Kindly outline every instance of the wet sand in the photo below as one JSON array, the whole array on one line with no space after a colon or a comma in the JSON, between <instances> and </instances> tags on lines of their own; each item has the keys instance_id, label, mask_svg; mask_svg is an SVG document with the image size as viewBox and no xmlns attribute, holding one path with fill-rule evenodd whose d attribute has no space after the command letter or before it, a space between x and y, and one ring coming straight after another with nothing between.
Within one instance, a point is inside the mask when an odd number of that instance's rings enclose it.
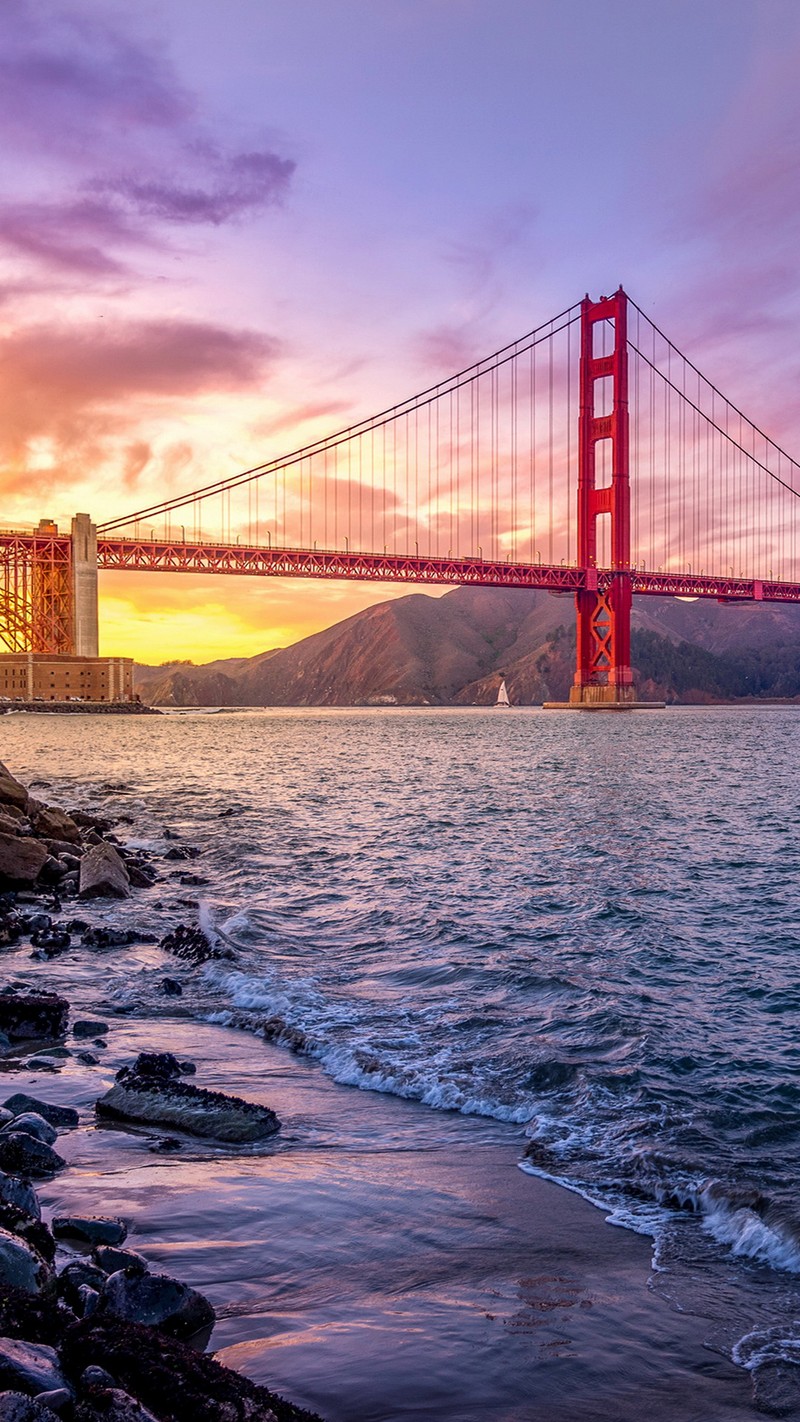
<instances>
[{"instance_id":1,"label":"wet sand","mask_svg":"<svg viewBox=\"0 0 800 1422\"><path fill-rule=\"evenodd\" d=\"M724 1422L754 1416L748 1375L704 1344L705 1320L675 1312L649 1288L650 1240L605 1223L603 1213L567 1190L519 1171L522 1136L500 1122L435 1112L397 1098L350 1089L328 1080L318 1066L232 1029L166 1016L153 1022L110 1016L100 994L93 999L84 976L81 1013L91 1006L109 1021L108 1048L99 1067L69 1061L58 1075L22 1071L6 1075L9 1088L80 1106L82 1126L59 1142L71 1168L38 1190L45 1208L120 1214L131 1224L130 1246L209 1296L219 1315L210 1346L222 1361L334 1422L398 1422L422 1419L564 1422ZM168 1049L197 1061L196 1084L233 1092L276 1108L284 1126L278 1137L255 1150L185 1142L175 1155L152 1153L158 1132L95 1126L92 1105L118 1068L143 1049Z\"/></svg>"}]
</instances>

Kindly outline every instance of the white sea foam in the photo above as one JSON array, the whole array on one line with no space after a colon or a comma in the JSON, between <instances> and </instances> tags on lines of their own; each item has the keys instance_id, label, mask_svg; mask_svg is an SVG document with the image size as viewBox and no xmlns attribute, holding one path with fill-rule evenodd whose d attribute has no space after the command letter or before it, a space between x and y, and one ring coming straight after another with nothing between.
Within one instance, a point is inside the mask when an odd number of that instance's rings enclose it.
<instances>
[{"instance_id":1,"label":"white sea foam","mask_svg":"<svg viewBox=\"0 0 800 1422\"><path fill-rule=\"evenodd\" d=\"M734 1344L731 1354L733 1362L751 1372L765 1363L780 1361L800 1365L800 1320L792 1320L771 1328L754 1330L744 1335Z\"/></svg>"},{"instance_id":2,"label":"white sea foam","mask_svg":"<svg viewBox=\"0 0 800 1422\"><path fill-rule=\"evenodd\" d=\"M312 978L294 979L290 984L264 976L255 978L210 964L204 969L206 980L224 993L232 1007L206 1014L206 1020L227 1024L236 1019L236 1013L257 1014L270 1022L275 1040L280 1041L283 1034L276 1024L283 1021L287 1038L300 1031L304 1038L303 1050L318 1061L326 1073L341 1084L416 1100L435 1109L487 1117L514 1124L526 1124L534 1111L529 1103L506 1104L482 1089L481 1081L456 1079L448 1073L447 1053L439 1052L433 1059L390 1061L370 1040L369 1030L359 1012L359 1004L327 1003ZM410 1032L403 1035L405 1049L421 1044L418 1034ZM332 1041L330 1034L345 1029L349 1033L347 1042ZM251 1023L257 1031L258 1021Z\"/></svg>"},{"instance_id":3,"label":"white sea foam","mask_svg":"<svg viewBox=\"0 0 800 1422\"><path fill-rule=\"evenodd\" d=\"M794 1273L800 1273L800 1241L777 1222L767 1222L747 1206L736 1206L707 1188L701 1194L702 1228L720 1243L728 1245L735 1256L751 1258L768 1264L772 1267Z\"/></svg>"}]
</instances>

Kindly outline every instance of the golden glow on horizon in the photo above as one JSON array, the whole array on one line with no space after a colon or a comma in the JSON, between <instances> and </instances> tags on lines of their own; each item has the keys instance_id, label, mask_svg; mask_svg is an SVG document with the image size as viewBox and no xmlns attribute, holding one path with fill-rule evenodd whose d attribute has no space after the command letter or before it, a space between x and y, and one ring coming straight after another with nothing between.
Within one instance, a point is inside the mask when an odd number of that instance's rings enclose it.
<instances>
[{"instance_id":1,"label":"golden glow on horizon","mask_svg":"<svg viewBox=\"0 0 800 1422\"><path fill-rule=\"evenodd\" d=\"M125 573L104 573L99 580L100 655L130 656L150 666L176 660L189 660L201 664L224 658L249 657L297 642L375 604L416 592L438 597L450 590L446 587L416 588L387 584L319 582L298 580Z\"/></svg>"}]
</instances>

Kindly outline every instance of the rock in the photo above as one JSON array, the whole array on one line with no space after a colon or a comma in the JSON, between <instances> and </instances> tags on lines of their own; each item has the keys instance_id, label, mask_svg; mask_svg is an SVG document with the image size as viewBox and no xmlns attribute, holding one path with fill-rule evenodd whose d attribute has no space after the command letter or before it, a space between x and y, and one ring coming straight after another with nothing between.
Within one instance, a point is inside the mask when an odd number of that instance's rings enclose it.
<instances>
[{"instance_id":1,"label":"rock","mask_svg":"<svg viewBox=\"0 0 800 1422\"><path fill-rule=\"evenodd\" d=\"M57 1073L60 1069L57 1062L45 1057L34 1057L25 1063L26 1070L35 1071Z\"/></svg>"},{"instance_id":2,"label":"rock","mask_svg":"<svg viewBox=\"0 0 800 1422\"><path fill-rule=\"evenodd\" d=\"M40 1220L32 1218L28 1213L12 1204L0 1202L0 1227L29 1245L49 1266L53 1266L56 1250L56 1243L47 1225ZM16 1328L8 1331L17 1332Z\"/></svg>"},{"instance_id":3,"label":"rock","mask_svg":"<svg viewBox=\"0 0 800 1422\"><path fill-rule=\"evenodd\" d=\"M49 1178L63 1168L67 1162L48 1145L27 1134L6 1129L0 1135L0 1170L13 1174L31 1178Z\"/></svg>"},{"instance_id":4,"label":"rock","mask_svg":"<svg viewBox=\"0 0 800 1422\"><path fill-rule=\"evenodd\" d=\"M48 955L52 955L69 947L71 942L71 936L66 929L59 927L51 927L34 933L31 938L31 942L34 947L44 950Z\"/></svg>"},{"instance_id":5,"label":"rock","mask_svg":"<svg viewBox=\"0 0 800 1422\"><path fill-rule=\"evenodd\" d=\"M115 1379L104 1369L95 1365L91 1365L85 1369L80 1378L80 1384L82 1388L97 1387L110 1388L115 1385Z\"/></svg>"},{"instance_id":6,"label":"rock","mask_svg":"<svg viewBox=\"0 0 800 1422\"><path fill-rule=\"evenodd\" d=\"M17 1391L5 1391L0 1394L0 1422L59 1422L58 1414L49 1407L38 1400Z\"/></svg>"},{"instance_id":7,"label":"rock","mask_svg":"<svg viewBox=\"0 0 800 1422\"><path fill-rule=\"evenodd\" d=\"M116 1387L105 1389L96 1399L89 1399L77 1409L74 1415L75 1422L159 1422L159 1418L128 1393Z\"/></svg>"},{"instance_id":8,"label":"rock","mask_svg":"<svg viewBox=\"0 0 800 1422\"><path fill-rule=\"evenodd\" d=\"M37 1195L28 1181L0 1172L0 1199L3 1203L12 1205L28 1214L32 1218L38 1221L41 1217L41 1211Z\"/></svg>"},{"instance_id":9,"label":"rock","mask_svg":"<svg viewBox=\"0 0 800 1422\"><path fill-rule=\"evenodd\" d=\"M64 1129L74 1129L79 1123L79 1114L74 1108L62 1106L43 1101L25 1093L17 1093L7 1098L3 1104L5 1108L10 1111L16 1116L24 1112L33 1111L42 1117L52 1125Z\"/></svg>"},{"instance_id":10,"label":"rock","mask_svg":"<svg viewBox=\"0 0 800 1422\"><path fill-rule=\"evenodd\" d=\"M165 859L173 861L182 861L193 860L200 856L201 852L199 848L193 846L183 845L175 845L164 854Z\"/></svg>"},{"instance_id":11,"label":"rock","mask_svg":"<svg viewBox=\"0 0 800 1422\"><path fill-rule=\"evenodd\" d=\"M80 843L80 828L70 816L59 807L44 805L31 816L32 822L37 835L44 839L55 839L72 845Z\"/></svg>"},{"instance_id":12,"label":"rock","mask_svg":"<svg viewBox=\"0 0 800 1422\"><path fill-rule=\"evenodd\" d=\"M31 1245L4 1228L0 1228L0 1284L12 1286L29 1294L37 1293L47 1282L50 1276L50 1272L44 1259Z\"/></svg>"},{"instance_id":13,"label":"rock","mask_svg":"<svg viewBox=\"0 0 800 1422\"><path fill-rule=\"evenodd\" d=\"M279 1409L282 1422L320 1422L314 1414L276 1399L272 1393L182 1342L104 1313L74 1325L63 1347L63 1362L70 1375L78 1375L90 1364L106 1368L122 1387L138 1397L147 1406L177 1422L264 1422L277 1422L274 1408Z\"/></svg>"},{"instance_id":14,"label":"rock","mask_svg":"<svg viewBox=\"0 0 800 1422\"><path fill-rule=\"evenodd\" d=\"M12 910L4 907L0 916L0 947L12 946L18 943L22 929L19 916Z\"/></svg>"},{"instance_id":15,"label":"rock","mask_svg":"<svg viewBox=\"0 0 800 1422\"><path fill-rule=\"evenodd\" d=\"M82 848L81 844L76 844L64 839L52 838L43 838L49 852L56 857L69 856L74 862L75 867L79 867Z\"/></svg>"},{"instance_id":16,"label":"rock","mask_svg":"<svg viewBox=\"0 0 800 1422\"><path fill-rule=\"evenodd\" d=\"M26 993L8 992L0 993L0 1028L11 1041L31 1039L55 1039L66 1031L69 1013L69 1003L56 993L32 991Z\"/></svg>"},{"instance_id":17,"label":"rock","mask_svg":"<svg viewBox=\"0 0 800 1422\"><path fill-rule=\"evenodd\" d=\"M84 1297L80 1291L87 1289L95 1293L98 1300L100 1291L105 1283L106 1275L100 1268L87 1260L71 1260L59 1273L56 1283L58 1294L69 1306L77 1311L83 1316L83 1305Z\"/></svg>"},{"instance_id":18,"label":"rock","mask_svg":"<svg viewBox=\"0 0 800 1422\"><path fill-rule=\"evenodd\" d=\"M45 846L33 838L22 838L0 832L0 886L15 886L35 883L46 861L51 858Z\"/></svg>"},{"instance_id":19,"label":"rock","mask_svg":"<svg viewBox=\"0 0 800 1422\"><path fill-rule=\"evenodd\" d=\"M51 1227L56 1238L76 1238L93 1245L119 1245L127 1238L127 1225L120 1219L97 1216L60 1216L53 1218Z\"/></svg>"},{"instance_id":20,"label":"rock","mask_svg":"<svg viewBox=\"0 0 800 1422\"><path fill-rule=\"evenodd\" d=\"M62 865L59 860L52 855L48 854L39 872L39 882L43 884L54 885L64 878L68 872L65 866Z\"/></svg>"},{"instance_id":21,"label":"rock","mask_svg":"<svg viewBox=\"0 0 800 1422\"><path fill-rule=\"evenodd\" d=\"M14 778L4 764L0 761L0 803L8 804L16 807L24 813L29 797L26 787Z\"/></svg>"},{"instance_id":22,"label":"rock","mask_svg":"<svg viewBox=\"0 0 800 1422\"><path fill-rule=\"evenodd\" d=\"M82 937L82 945L88 947L104 948L122 946L137 941L136 933L131 930L108 928L100 926L87 927Z\"/></svg>"},{"instance_id":23,"label":"rock","mask_svg":"<svg viewBox=\"0 0 800 1422\"><path fill-rule=\"evenodd\" d=\"M159 946L164 950L183 960L196 964L201 964L211 959L232 959L234 955L231 949L213 945L204 932L199 927L191 927L185 924L180 924L162 939Z\"/></svg>"},{"instance_id":24,"label":"rock","mask_svg":"<svg viewBox=\"0 0 800 1422\"><path fill-rule=\"evenodd\" d=\"M59 1413L73 1401L72 1393L66 1388L61 1388L37 1394L35 1400L38 1405L50 1409L55 1413Z\"/></svg>"},{"instance_id":25,"label":"rock","mask_svg":"<svg viewBox=\"0 0 800 1422\"><path fill-rule=\"evenodd\" d=\"M90 848L81 860L79 887L79 897L84 898L101 896L105 897L126 898L130 896L130 880L123 861L112 845L102 841Z\"/></svg>"},{"instance_id":26,"label":"rock","mask_svg":"<svg viewBox=\"0 0 800 1422\"><path fill-rule=\"evenodd\" d=\"M120 1119L172 1126L198 1136L233 1142L255 1141L265 1139L279 1129L280 1123L275 1113L268 1108L231 1096L203 1090L181 1081L129 1074L123 1081L117 1080L112 1088L95 1103L98 1115Z\"/></svg>"},{"instance_id":27,"label":"rock","mask_svg":"<svg viewBox=\"0 0 800 1422\"><path fill-rule=\"evenodd\" d=\"M23 914L19 915L19 922L23 931L31 934L50 929L53 925L51 915L44 912L38 911L33 913Z\"/></svg>"},{"instance_id":28,"label":"rock","mask_svg":"<svg viewBox=\"0 0 800 1422\"><path fill-rule=\"evenodd\" d=\"M16 835L19 831L20 827L19 823L0 809L0 831L7 834Z\"/></svg>"},{"instance_id":29,"label":"rock","mask_svg":"<svg viewBox=\"0 0 800 1422\"><path fill-rule=\"evenodd\" d=\"M0 1336L0 1386L32 1394L66 1388L66 1381L60 1369L57 1352L52 1347Z\"/></svg>"},{"instance_id":30,"label":"rock","mask_svg":"<svg viewBox=\"0 0 800 1422\"><path fill-rule=\"evenodd\" d=\"M133 1275L127 1271L119 1271L109 1276L101 1293L101 1309L124 1319L153 1327L173 1337L189 1338L215 1321L214 1309L206 1298L188 1286L166 1275L140 1274Z\"/></svg>"},{"instance_id":31,"label":"rock","mask_svg":"<svg viewBox=\"0 0 800 1422\"><path fill-rule=\"evenodd\" d=\"M72 1030L74 1036L80 1038L92 1038L109 1031L109 1024L100 1020L88 1019L79 1019L74 1022Z\"/></svg>"},{"instance_id":32,"label":"rock","mask_svg":"<svg viewBox=\"0 0 800 1422\"><path fill-rule=\"evenodd\" d=\"M181 984L176 980L172 978L166 977L159 984L159 989L165 996L176 997L182 996L183 990Z\"/></svg>"},{"instance_id":33,"label":"rock","mask_svg":"<svg viewBox=\"0 0 800 1422\"><path fill-rule=\"evenodd\" d=\"M69 811L70 817L76 824L83 828L92 829L96 832L103 833L107 832L112 828L114 821L92 813L79 808L74 808Z\"/></svg>"},{"instance_id":34,"label":"rock","mask_svg":"<svg viewBox=\"0 0 800 1422\"><path fill-rule=\"evenodd\" d=\"M196 1069L193 1063L187 1061L182 1062L173 1054L168 1052L158 1053L143 1052L139 1054L132 1067L123 1067L116 1073L116 1080L123 1081L133 1077L141 1077L156 1078L162 1081L173 1080L185 1074L193 1074Z\"/></svg>"},{"instance_id":35,"label":"rock","mask_svg":"<svg viewBox=\"0 0 800 1422\"><path fill-rule=\"evenodd\" d=\"M93 1257L98 1266L108 1275L123 1270L128 1270L137 1273L144 1273L149 1272L149 1266L144 1257L135 1251L122 1249L102 1244L93 1249Z\"/></svg>"},{"instance_id":36,"label":"rock","mask_svg":"<svg viewBox=\"0 0 800 1422\"><path fill-rule=\"evenodd\" d=\"M82 1064L91 1066L99 1064L99 1058L90 1052L88 1051L82 1051L76 1054L76 1060L82 1063Z\"/></svg>"},{"instance_id":37,"label":"rock","mask_svg":"<svg viewBox=\"0 0 800 1422\"><path fill-rule=\"evenodd\" d=\"M11 1116L11 1122L3 1127L1 1134L8 1130L13 1124L13 1130L20 1131L32 1136L50 1146L57 1138L57 1130L40 1115L35 1112L23 1112L15 1117Z\"/></svg>"},{"instance_id":38,"label":"rock","mask_svg":"<svg viewBox=\"0 0 800 1422\"><path fill-rule=\"evenodd\" d=\"M100 1303L100 1294L98 1290L93 1289L87 1285L80 1285L77 1289L78 1300L77 1311L81 1317L89 1317L97 1311Z\"/></svg>"},{"instance_id":39,"label":"rock","mask_svg":"<svg viewBox=\"0 0 800 1422\"><path fill-rule=\"evenodd\" d=\"M126 865L131 883L134 887L145 888L151 887L158 879L157 872L147 863L138 859L126 859Z\"/></svg>"},{"instance_id":40,"label":"rock","mask_svg":"<svg viewBox=\"0 0 800 1422\"><path fill-rule=\"evenodd\" d=\"M181 1142L176 1137L164 1137L157 1140L148 1147L151 1153L172 1153L182 1148Z\"/></svg>"}]
</instances>

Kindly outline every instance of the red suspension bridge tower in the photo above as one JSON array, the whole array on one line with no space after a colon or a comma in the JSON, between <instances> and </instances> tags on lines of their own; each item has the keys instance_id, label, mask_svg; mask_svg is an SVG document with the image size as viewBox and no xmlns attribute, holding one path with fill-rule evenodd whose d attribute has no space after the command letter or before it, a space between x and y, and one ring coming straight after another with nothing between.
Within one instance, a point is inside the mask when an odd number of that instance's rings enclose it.
<instances>
[{"instance_id":1,"label":"red suspension bridge tower","mask_svg":"<svg viewBox=\"0 0 800 1422\"><path fill-rule=\"evenodd\" d=\"M627 298L621 286L615 294L593 303L587 295L581 305L580 402L578 442L577 561L585 570L585 586L576 593L577 631L576 671L569 704L576 709L593 706L630 707L637 704L630 661L632 590L631 574ZM600 589L597 573L600 519L609 524L605 546L610 550L611 579ZM597 337L602 334L606 346L609 327L614 336L611 351L596 353Z\"/></svg>"}]
</instances>

